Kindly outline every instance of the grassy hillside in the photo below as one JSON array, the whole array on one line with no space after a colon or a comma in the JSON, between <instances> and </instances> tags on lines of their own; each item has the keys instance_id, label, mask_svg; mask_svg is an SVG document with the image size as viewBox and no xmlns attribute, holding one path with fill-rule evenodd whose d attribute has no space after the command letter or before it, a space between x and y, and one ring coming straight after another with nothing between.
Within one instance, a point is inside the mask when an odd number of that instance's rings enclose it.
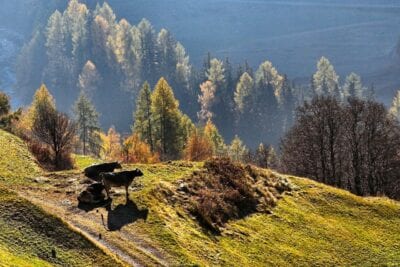
<instances>
[{"instance_id":1,"label":"grassy hillside","mask_svg":"<svg viewBox=\"0 0 400 267\"><path fill-rule=\"evenodd\" d=\"M4 131L0 130L0 182L11 184L17 184L26 183L27 178L31 178L39 176L41 172L33 157L28 150L27 146L22 140L15 136Z\"/></svg>"},{"instance_id":2,"label":"grassy hillside","mask_svg":"<svg viewBox=\"0 0 400 267\"><path fill-rule=\"evenodd\" d=\"M0 266L86 266L90 265L103 266L117 266L121 264L90 242L80 234L74 231L62 221L29 202L7 188L11 185L15 189L20 189L24 185L34 184L33 178L42 174L26 146L19 138L0 130L0 254ZM56 251L56 258L52 257L52 250Z\"/></svg>"},{"instance_id":3,"label":"grassy hillside","mask_svg":"<svg viewBox=\"0 0 400 267\"><path fill-rule=\"evenodd\" d=\"M114 189L113 202L110 206L84 207L79 208L75 197L85 187L81 170L42 174L45 184L36 183L29 179L26 187L16 183L17 190L28 199L48 212L52 213L95 239L101 233L103 248L117 254L128 263L149 266L171 265L230 266L372 266L380 265L393 266L400 265L400 203L384 198L361 198L344 191L301 178L287 177L297 190L285 193L271 213L255 213L242 219L228 222L220 235L215 235L200 226L197 220L187 209L190 199L178 189L192 173L203 169L203 163L171 162L171 163L147 165L125 165L124 169L140 168L144 172L144 176L137 179L130 189L130 201L126 203L123 189ZM35 240L43 245L27 248L34 255L41 255L40 247L50 248L56 243L51 234L42 236L43 228L37 229L25 220L19 220L10 215L14 204L1 204L6 215L0 215L0 232L9 234L14 245L7 243L0 237L0 256L9 254L22 266L35 258L28 258L21 256L25 252L16 240ZM67 247L65 252L60 252L64 260L74 259L73 264L82 264L90 259L76 258L89 253L76 254ZM4 200L31 205L12 194L0 190ZM21 233L22 226L7 228L4 222L12 218L16 221L15 225L22 223L30 226ZM93 161L89 158L76 156L77 164L82 168ZM21 208L23 214L31 212L35 214L44 212L32 206ZM26 237L39 230L37 237L32 239ZM67 237L62 234L56 240L61 242ZM283 175L267 171L271 177ZM93 251L94 255L91 259L103 256ZM37 256L39 266L44 259ZM76 244L84 242L77 237ZM3 133L0 140L5 138Z\"/></svg>"}]
</instances>

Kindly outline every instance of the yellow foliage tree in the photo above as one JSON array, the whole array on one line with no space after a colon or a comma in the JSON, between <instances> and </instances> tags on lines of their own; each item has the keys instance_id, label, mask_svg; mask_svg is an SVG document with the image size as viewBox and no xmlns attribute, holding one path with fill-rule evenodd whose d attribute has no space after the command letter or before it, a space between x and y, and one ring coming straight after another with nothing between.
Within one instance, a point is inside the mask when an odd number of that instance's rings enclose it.
<instances>
[{"instance_id":1,"label":"yellow foliage tree","mask_svg":"<svg viewBox=\"0 0 400 267\"><path fill-rule=\"evenodd\" d=\"M122 157L121 137L119 133L117 132L113 126L109 129L107 134L101 133L100 134L100 138L102 142L102 150L100 154L100 158L107 160L120 160Z\"/></svg>"},{"instance_id":2,"label":"yellow foliage tree","mask_svg":"<svg viewBox=\"0 0 400 267\"><path fill-rule=\"evenodd\" d=\"M124 162L129 163L152 163L159 162L159 158L158 154L153 154L151 151L150 146L146 143L140 140L139 136L135 133L130 136L126 138L123 144L123 148Z\"/></svg>"},{"instance_id":3,"label":"yellow foliage tree","mask_svg":"<svg viewBox=\"0 0 400 267\"><path fill-rule=\"evenodd\" d=\"M214 156L226 156L227 152L227 148L224 142L224 140L217 128L209 118L204 128L204 134L209 140L212 146L212 152Z\"/></svg>"}]
</instances>

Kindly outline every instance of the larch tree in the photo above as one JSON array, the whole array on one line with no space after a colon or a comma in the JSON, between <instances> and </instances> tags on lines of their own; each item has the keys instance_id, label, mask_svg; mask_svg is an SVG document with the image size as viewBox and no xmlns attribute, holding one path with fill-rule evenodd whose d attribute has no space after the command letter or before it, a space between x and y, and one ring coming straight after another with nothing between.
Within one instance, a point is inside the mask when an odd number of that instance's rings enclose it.
<instances>
[{"instance_id":1,"label":"larch tree","mask_svg":"<svg viewBox=\"0 0 400 267\"><path fill-rule=\"evenodd\" d=\"M236 104L238 111L242 113L251 109L253 103L252 99L254 96L254 83L252 77L246 72L244 73L243 73L238 84L237 85L236 90L234 94L234 100Z\"/></svg>"},{"instance_id":2,"label":"larch tree","mask_svg":"<svg viewBox=\"0 0 400 267\"><path fill-rule=\"evenodd\" d=\"M160 152L162 160L173 158L178 158L182 150L183 144L183 139L180 134L181 132L180 128L181 126L180 121L181 114L179 110L179 104L175 97L172 89L164 78L161 78L156 85L151 97L151 109L154 128L154 135L155 145Z\"/></svg>"},{"instance_id":3,"label":"larch tree","mask_svg":"<svg viewBox=\"0 0 400 267\"><path fill-rule=\"evenodd\" d=\"M101 145L101 141L98 133L100 130L98 119L98 114L94 106L84 92L82 90L74 106L75 122L76 120L79 138L82 143L83 154L86 155L88 150L95 155L99 155Z\"/></svg>"},{"instance_id":4,"label":"larch tree","mask_svg":"<svg viewBox=\"0 0 400 267\"><path fill-rule=\"evenodd\" d=\"M48 64L44 72L44 80L53 88L58 88L58 86L65 87L62 86L62 82L67 76L70 63L67 59L66 54L65 32L63 28L64 27L64 23L62 14L58 10L49 17L45 35L46 39L45 47L47 48L46 53L47 51Z\"/></svg>"},{"instance_id":5,"label":"larch tree","mask_svg":"<svg viewBox=\"0 0 400 267\"><path fill-rule=\"evenodd\" d=\"M313 87L316 95L328 95L336 97L340 97L339 87L338 83L339 81L339 77L336 73L333 66L327 58L321 57L317 64L317 70L313 77Z\"/></svg>"},{"instance_id":6,"label":"larch tree","mask_svg":"<svg viewBox=\"0 0 400 267\"><path fill-rule=\"evenodd\" d=\"M208 70L206 71L206 75L207 79L213 83L217 88L217 89L221 89L219 88L224 85L225 81L225 77L224 72L225 74L224 64L222 61L215 58L212 58L210 62L210 66Z\"/></svg>"},{"instance_id":7,"label":"larch tree","mask_svg":"<svg viewBox=\"0 0 400 267\"><path fill-rule=\"evenodd\" d=\"M190 64L189 57L186 53L185 49L181 43L177 42L175 47L176 65L176 79L177 83L184 85L184 86L188 91L190 88L190 82L192 71L192 67Z\"/></svg>"},{"instance_id":8,"label":"larch tree","mask_svg":"<svg viewBox=\"0 0 400 267\"><path fill-rule=\"evenodd\" d=\"M187 143L185 147L184 154L186 160L193 161L202 161L212 157L213 153L213 150L212 145L210 141L200 130L196 129L190 136Z\"/></svg>"},{"instance_id":9,"label":"larch tree","mask_svg":"<svg viewBox=\"0 0 400 267\"><path fill-rule=\"evenodd\" d=\"M389 111L391 115L393 115L400 123L400 91L399 89L396 93L395 97L393 98L391 106Z\"/></svg>"},{"instance_id":10,"label":"larch tree","mask_svg":"<svg viewBox=\"0 0 400 267\"><path fill-rule=\"evenodd\" d=\"M55 100L48 90L45 84L42 84L39 89L35 92L31 106L29 108L27 118L29 121L28 125L32 126L34 122L35 118L37 118L42 110L46 110L51 109L54 111L56 110Z\"/></svg>"},{"instance_id":11,"label":"larch tree","mask_svg":"<svg viewBox=\"0 0 400 267\"><path fill-rule=\"evenodd\" d=\"M246 147L243 143L241 139L236 135L234 139L232 141L230 146L229 147L229 155L232 160L240 162L243 161L244 158L247 152L248 151Z\"/></svg>"},{"instance_id":12,"label":"larch tree","mask_svg":"<svg viewBox=\"0 0 400 267\"><path fill-rule=\"evenodd\" d=\"M344 96L347 98L352 97L359 98L359 99L363 98L364 94L364 88L363 88L360 76L352 72L346 78L345 83L343 87Z\"/></svg>"},{"instance_id":13,"label":"larch tree","mask_svg":"<svg viewBox=\"0 0 400 267\"><path fill-rule=\"evenodd\" d=\"M134 114L134 123L132 131L137 134L141 141L143 141L149 144L151 151L154 151L154 140L152 110L152 102L150 86L147 82L145 82L139 94L136 105L136 110Z\"/></svg>"},{"instance_id":14,"label":"larch tree","mask_svg":"<svg viewBox=\"0 0 400 267\"><path fill-rule=\"evenodd\" d=\"M198 96L198 101L200 104L201 110L197 113L198 117L201 122L205 122L209 120L213 117L213 114L211 110L212 105L215 99L215 93L216 89L214 85L211 81L207 81L203 83L200 86L201 95Z\"/></svg>"},{"instance_id":15,"label":"larch tree","mask_svg":"<svg viewBox=\"0 0 400 267\"><path fill-rule=\"evenodd\" d=\"M78 79L78 87L81 91L85 92L86 95L91 96L95 93L101 80L101 77L97 70L96 65L90 60L86 62Z\"/></svg>"},{"instance_id":16,"label":"larch tree","mask_svg":"<svg viewBox=\"0 0 400 267\"><path fill-rule=\"evenodd\" d=\"M212 149L214 157L215 156L225 156L227 151L227 148L225 144L224 140L222 136L219 132L216 126L212 123L211 119L209 119L204 127L204 134L210 141L212 145Z\"/></svg>"}]
</instances>

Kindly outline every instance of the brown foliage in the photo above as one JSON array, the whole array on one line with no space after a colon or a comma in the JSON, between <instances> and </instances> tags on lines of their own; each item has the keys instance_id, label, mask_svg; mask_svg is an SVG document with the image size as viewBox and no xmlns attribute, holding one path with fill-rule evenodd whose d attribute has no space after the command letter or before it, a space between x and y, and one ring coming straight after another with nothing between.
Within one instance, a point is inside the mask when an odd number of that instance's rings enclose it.
<instances>
[{"instance_id":1,"label":"brown foliage","mask_svg":"<svg viewBox=\"0 0 400 267\"><path fill-rule=\"evenodd\" d=\"M390 116L384 106L376 102L351 98L344 104L332 97L316 97L310 103L306 103L298 110L296 123L283 140L282 147L282 159L284 170L290 173L311 178L324 183L346 189L360 195L380 195L384 194L393 197L400 197L395 191L397 187L400 174L400 128L398 122Z\"/></svg>"},{"instance_id":2,"label":"brown foliage","mask_svg":"<svg viewBox=\"0 0 400 267\"><path fill-rule=\"evenodd\" d=\"M158 154L155 154L151 152L150 146L146 143L140 140L139 136L136 134L132 134L132 135L125 139L124 143L123 144L123 148L124 162L127 163L154 163L159 162L159 158Z\"/></svg>"},{"instance_id":3,"label":"brown foliage","mask_svg":"<svg viewBox=\"0 0 400 267\"><path fill-rule=\"evenodd\" d=\"M209 138L200 133L196 130L195 129L189 138L184 151L185 159L191 161L202 161L210 158L213 154L213 147L211 143Z\"/></svg>"},{"instance_id":4,"label":"brown foliage","mask_svg":"<svg viewBox=\"0 0 400 267\"><path fill-rule=\"evenodd\" d=\"M187 180L187 192L191 195L190 200L191 200L190 209L192 213L196 215L201 224L212 231L218 233L225 223L232 219L240 218L257 211L264 212L275 205L278 197L280 199L282 191L291 190L289 183L285 180L274 176L266 170L258 169L249 165L245 167L237 163L233 163L228 159L213 159L205 163L205 170L193 173L192 177Z\"/></svg>"},{"instance_id":5,"label":"brown foliage","mask_svg":"<svg viewBox=\"0 0 400 267\"><path fill-rule=\"evenodd\" d=\"M56 170L66 169L72 167L70 156L70 151L71 151L76 130L75 126L66 115L52 109L42 108L35 118L32 129L32 133L37 142L39 142L51 149L51 153L53 165Z\"/></svg>"}]
</instances>

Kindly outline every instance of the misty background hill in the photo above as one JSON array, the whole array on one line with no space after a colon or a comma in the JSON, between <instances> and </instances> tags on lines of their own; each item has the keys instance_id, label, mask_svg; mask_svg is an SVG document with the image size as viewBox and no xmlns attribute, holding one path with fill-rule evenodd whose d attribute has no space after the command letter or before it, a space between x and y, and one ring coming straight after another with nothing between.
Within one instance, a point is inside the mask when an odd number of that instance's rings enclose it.
<instances>
[{"instance_id":1,"label":"misty background hill","mask_svg":"<svg viewBox=\"0 0 400 267\"><path fill-rule=\"evenodd\" d=\"M136 0L132 1L110 0L110 4L119 18L126 18L132 23L137 23L143 18L148 18L157 29L164 27L171 31L174 35L186 48L193 64L200 66L208 51L219 58L228 57L234 62L248 61L251 66L256 66L264 59L268 59L276 65L278 69L293 78L299 78L303 81L313 73L317 59L323 55L329 58L336 68L338 74L342 77L352 71L361 74L367 82L371 82L371 77L388 73L387 67L396 59L394 53L397 41L400 35L400 2L391 0L381 1L374 0L366 1L351 0L321 1L309 0L305 1L231 0L178 1L172 0ZM12 69L18 49L31 34L32 30L48 17L55 8L65 9L66 1L31 1L27 0L11 1L2 0L0 14L0 64L2 87L11 90L14 80ZM389 75L390 80L382 79L373 83L378 87L378 97L387 102L396 88L390 88L399 85L396 75ZM97 1L82 1L93 7ZM382 88L382 94L379 93L380 84Z\"/></svg>"}]
</instances>

